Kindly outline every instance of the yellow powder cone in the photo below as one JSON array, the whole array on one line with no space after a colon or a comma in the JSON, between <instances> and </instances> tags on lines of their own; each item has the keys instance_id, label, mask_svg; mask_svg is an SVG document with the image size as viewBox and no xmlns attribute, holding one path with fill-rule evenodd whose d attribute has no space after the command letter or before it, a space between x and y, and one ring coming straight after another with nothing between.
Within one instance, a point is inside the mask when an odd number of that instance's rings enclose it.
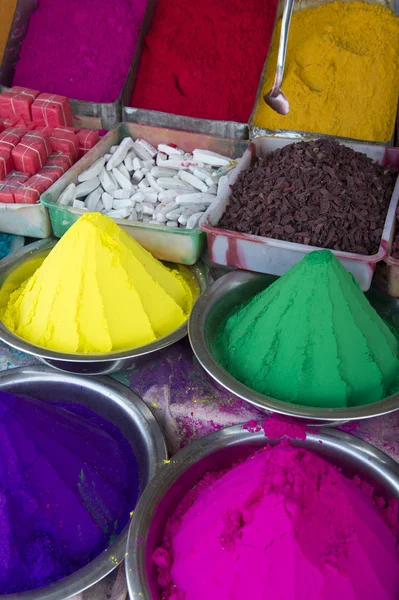
<instances>
[{"instance_id":1,"label":"yellow powder cone","mask_svg":"<svg viewBox=\"0 0 399 600\"><path fill-rule=\"evenodd\" d=\"M109 218L96 213L89 213L80 218L68 231L57 244L34 274L15 291L11 295L3 317L4 324L17 335L37 345L64 352L75 353L101 353L137 347L151 342L173 331L186 321L193 302L193 292L183 276L177 271L169 269L153 257Z\"/></svg>"}]
</instances>

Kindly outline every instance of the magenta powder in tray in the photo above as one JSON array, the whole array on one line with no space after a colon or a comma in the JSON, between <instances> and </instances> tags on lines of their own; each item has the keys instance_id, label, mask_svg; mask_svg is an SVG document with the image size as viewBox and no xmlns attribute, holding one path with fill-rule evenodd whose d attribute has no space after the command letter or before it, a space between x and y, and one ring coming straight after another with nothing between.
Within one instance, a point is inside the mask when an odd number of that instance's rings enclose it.
<instances>
[{"instance_id":1,"label":"magenta powder in tray","mask_svg":"<svg viewBox=\"0 0 399 600\"><path fill-rule=\"evenodd\" d=\"M107 103L116 101L123 89L133 57L147 0L39 0L38 6L31 16L29 27L20 52L20 58L17 64L13 84L39 90L48 93L56 93L74 99L100 103Z\"/></svg>"},{"instance_id":2,"label":"magenta powder in tray","mask_svg":"<svg viewBox=\"0 0 399 600\"><path fill-rule=\"evenodd\" d=\"M139 495L139 476L138 465L130 444L113 424L81 405L49 403L0 391L0 594L18 593L43 587L61 579L84 566L111 545L128 521Z\"/></svg>"}]
</instances>

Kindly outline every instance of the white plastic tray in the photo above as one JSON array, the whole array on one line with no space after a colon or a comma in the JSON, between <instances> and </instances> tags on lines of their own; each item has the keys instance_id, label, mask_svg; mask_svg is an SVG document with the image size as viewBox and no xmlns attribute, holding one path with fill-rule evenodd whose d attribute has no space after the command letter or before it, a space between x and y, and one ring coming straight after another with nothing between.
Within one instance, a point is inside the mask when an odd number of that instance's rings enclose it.
<instances>
[{"instance_id":1,"label":"white plastic tray","mask_svg":"<svg viewBox=\"0 0 399 600\"><path fill-rule=\"evenodd\" d=\"M217 226L228 204L231 191L230 186L234 183L241 172L249 168L252 162L258 157L263 156L277 149L303 140L294 141L281 138L260 137L253 140L231 175L229 186L225 186L201 219L200 227L206 232L210 260L217 264L280 276L296 264L308 253L322 248L222 229ZM369 290L376 264L386 256L388 244L394 224L399 197L399 185L397 181L389 207L378 252L373 255L363 255L337 251L332 251L349 272L353 274L363 291ZM347 143L346 146L363 153L384 166L398 166L399 156L399 149L363 144L353 144Z\"/></svg>"},{"instance_id":2,"label":"white plastic tray","mask_svg":"<svg viewBox=\"0 0 399 600\"><path fill-rule=\"evenodd\" d=\"M46 208L40 204L6 204L0 203L0 231L6 233L35 238L45 238L51 235L52 232L50 219Z\"/></svg>"}]
</instances>

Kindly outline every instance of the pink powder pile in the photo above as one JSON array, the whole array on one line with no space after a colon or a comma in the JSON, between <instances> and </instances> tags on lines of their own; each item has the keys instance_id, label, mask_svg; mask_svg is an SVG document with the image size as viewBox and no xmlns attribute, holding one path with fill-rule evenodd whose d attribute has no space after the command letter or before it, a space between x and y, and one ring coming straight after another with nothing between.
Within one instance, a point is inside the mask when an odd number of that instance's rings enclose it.
<instances>
[{"instance_id":1,"label":"pink powder pile","mask_svg":"<svg viewBox=\"0 0 399 600\"><path fill-rule=\"evenodd\" d=\"M122 91L132 60L147 0L39 0L37 9L33 12L17 65L13 84L36 89L42 92L59 94L74 99L96 102L114 102Z\"/></svg>"},{"instance_id":2,"label":"pink powder pile","mask_svg":"<svg viewBox=\"0 0 399 600\"><path fill-rule=\"evenodd\" d=\"M286 438L276 446L267 446L227 471L209 473L188 493L166 525L162 546L154 552L153 559L158 568L158 580L162 590L162 600L237 600L243 598L262 600L268 598L287 600L397 600L399 596L399 562L396 545L398 530L398 506L396 501L387 504L380 498L375 498L372 488L355 479L348 480L334 467L310 451L292 446Z\"/></svg>"}]
</instances>

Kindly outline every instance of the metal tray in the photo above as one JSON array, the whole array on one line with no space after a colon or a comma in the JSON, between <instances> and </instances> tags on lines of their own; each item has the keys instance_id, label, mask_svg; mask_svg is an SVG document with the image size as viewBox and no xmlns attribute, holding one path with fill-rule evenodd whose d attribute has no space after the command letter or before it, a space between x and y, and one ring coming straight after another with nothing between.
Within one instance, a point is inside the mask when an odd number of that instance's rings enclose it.
<instances>
[{"instance_id":1,"label":"metal tray","mask_svg":"<svg viewBox=\"0 0 399 600\"><path fill-rule=\"evenodd\" d=\"M249 137L251 140L257 137L261 136L286 138L292 141L297 140L320 138L335 139L343 143L361 143L363 140L310 132L295 130L278 129L274 130L266 128L262 128L254 125L255 118L259 101L262 100L262 93L264 78L268 66L269 52L265 62L259 85L254 107L249 120ZM315 7L335 1L336 0L296 0L294 7L294 13L307 8ZM389 8L397 15L399 15L399 0L359 0L372 4L378 4L384 7ZM272 47L277 21L281 18L284 8L285 0L279 0L277 8L274 30L269 49ZM393 146L396 138L397 119L396 118L390 143L364 141L369 145L384 146ZM339 0L343 2L350 2L355 0Z\"/></svg>"},{"instance_id":2,"label":"metal tray","mask_svg":"<svg viewBox=\"0 0 399 600\"><path fill-rule=\"evenodd\" d=\"M135 66L141 56L137 45L124 86L118 98L112 103L101 103L87 102L82 100L70 99L71 108L76 128L103 129L110 129L120 122L122 117L122 96L131 96L133 89L133 74L135 70ZM28 29L30 16L38 4L39 0L18 0L16 9L8 40L0 67L0 90L4 91L11 86L22 43ZM46 90L39 90L45 93Z\"/></svg>"},{"instance_id":3,"label":"metal tray","mask_svg":"<svg viewBox=\"0 0 399 600\"><path fill-rule=\"evenodd\" d=\"M208 470L223 469L269 443L262 432L252 433L243 429L242 425L236 425L208 435L190 444L171 459L170 463L149 485L139 502L133 518L129 534L127 550L126 567L128 586L131 599L156 600L160 599L159 589L156 579L156 569L151 557L161 541L166 521L183 497L204 475ZM294 444L313 451L341 469L345 475L350 477L359 474L362 479L374 485L377 492L387 499L395 498L399 500L399 467L395 461L368 444L346 433L326 428L321 433L307 433L306 440L293 440Z\"/></svg>"},{"instance_id":4,"label":"metal tray","mask_svg":"<svg viewBox=\"0 0 399 600\"><path fill-rule=\"evenodd\" d=\"M134 124L125 123L112 130L85 156L77 163L42 195L41 200L42 204L49 209L50 217L54 233L57 237L61 237L78 218L84 213L80 210L69 206L61 206L56 202L63 190L72 182L76 182L79 174L90 166L93 162L106 153L112 145L117 144L126 136L145 139L155 146L161 143L174 143L189 152L197 148L212 150L233 158L241 157L248 146L246 142L238 140L219 138L205 135ZM147 224L123 219L115 219L117 223L158 259L189 265L195 264L198 259L205 244L205 235L199 227L192 230Z\"/></svg>"},{"instance_id":5,"label":"metal tray","mask_svg":"<svg viewBox=\"0 0 399 600\"><path fill-rule=\"evenodd\" d=\"M247 301L276 281L276 277L269 275L262 275L240 271L233 271L223 276L210 286L199 298L194 306L189 320L188 331L190 343L195 356L202 367L211 377L214 385L219 386L252 405L268 413L277 413L292 418L300 419L308 425L340 424L384 415L399 409L399 392L379 401L365 405L340 408L327 408L294 404L265 395L252 389L239 381L220 364L215 355L215 340L220 322L239 305ZM399 312L399 302L382 293L373 287L366 295L371 305L392 329L398 330Z\"/></svg>"},{"instance_id":6,"label":"metal tray","mask_svg":"<svg viewBox=\"0 0 399 600\"><path fill-rule=\"evenodd\" d=\"M182 325L170 333L148 344L131 349L101 354L73 354L55 351L34 344L14 334L0 321L0 339L10 346L33 356L43 363L59 370L71 373L91 375L106 375L116 373L137 367L153 359L155 354L186 336L188 319ZM34 273L57 242L53 237L31 244L0 262L0 308L4 309L8 301L9 295ZM200 294L208 287L208 276L207 271L200 261L195 265L187 268L196 280Z\"/></svg>"},{"instance_id":7,"label":"metal tray","mask_svg":"<svg viewBox=\"0 0 399 600\"><path fill-rule=\"evenodd\" d=\"M231 121L210 120L178 115L152 110L131 107L130 104L133 90L135 85L140 64L139 58L143 50L146 36L150 29L153 18L158 4L158 0L148 0L147 6L143 20L136 51L138 60L134 60L131 71L132 83L131 88L126 88L122 96L122 119L123 121L168 128L189 132L193 132L213 135L224 138L231 138L247 140L249 135L248 124Z\"/></svg>"},{"instance_id":8,"label":"metal tray","mask_svg":"<svg viewBox=\"0 0 399 600\"><path fill-rule=\"evenodd\" d=\"M0 390L32 396L45 401L70 402L82 404L110 421L119 428L131 445L139 462L140 480L140 494L148 483L156 474L167 458L167 450L162 432L152 413L141 399L129 389L112 379L104 377L92 379L68 374L62 374L45 367L31 367L8 370L0 374ZM129 525L128 523L111 546L83 568L54 584L29 592L1 596L5 600L66 600L94 585L114 569L124 559Z\"/></svg>"}]
</instances>

